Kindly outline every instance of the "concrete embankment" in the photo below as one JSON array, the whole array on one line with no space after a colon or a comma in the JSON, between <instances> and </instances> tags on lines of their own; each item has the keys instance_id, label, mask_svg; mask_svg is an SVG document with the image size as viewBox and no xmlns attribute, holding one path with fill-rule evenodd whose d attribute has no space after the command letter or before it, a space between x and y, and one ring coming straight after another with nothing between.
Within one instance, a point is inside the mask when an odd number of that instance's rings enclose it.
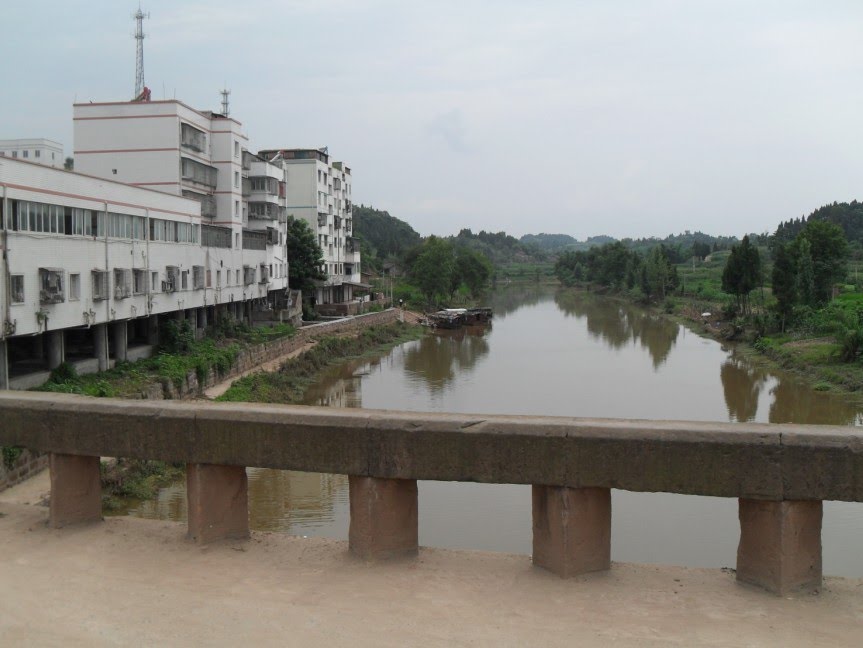
<instances>
[{"instance_id":1,"label":"concrete embankment","mask_svg":"<svg viewBox=\"0 0 863 648\"><path fill-rule=\"evenodd\" d=\"M610 571L566 581L531 566L529 556L423 549L415 561L371 565L349 557L346 542L255 532L250 541L199 546L183 541L183 524L115 517L94 525L55 530L45 527L46 509L38 504L49 488L45 474L0 494L0 632L4 645L114 646L125 645L528 646L813 646L858 646L863 625L863 581L827 578L821 595L782 599L735 583L733 574L715 570L615 563Z\"/></svg>"}]
</instances>

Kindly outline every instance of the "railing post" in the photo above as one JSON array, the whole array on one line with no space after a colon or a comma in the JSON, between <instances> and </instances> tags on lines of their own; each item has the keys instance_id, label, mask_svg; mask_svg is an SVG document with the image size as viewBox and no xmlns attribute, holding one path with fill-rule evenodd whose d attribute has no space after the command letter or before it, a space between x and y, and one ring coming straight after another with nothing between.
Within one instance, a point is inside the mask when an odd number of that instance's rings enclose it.
<instances>
[{"instance_id":1,"label":"railing post","mask_svg":"<svg viewBox=\"0 0 863 648\"><path fill-rule=\"evenodd\" d=\"M366 560L379 560L402 556L416 555L418 551L418 493L416 480L400 479L387 479L349 475L350 520L349 535L349 546L352 553Z\"/></svg>"},{"instance_id":2,"label":"railing post","mask_svg":"<svg viewBox=\"0 0 863 648\"><path fill-rule=\"evenodd\" d=\"M223 539L244 539L249 537L248 496L248 481L245 467L204 464L187 464L188 527L188 537L201 544Z\"/></svg>"},{"instance_id":3,"label":"railing post","mask_svg":"<svg viewBox=\"0 0 863 648\"><path fill-rule=\"evenodd\" d=\"M100 474L100 457L70 455L50 453L49 458L50 490L49 527L60 528L74 524L98 521L102 519L101 485Z\"/></svg>"},{"instance_id":4,"label":"railing post","mask_svg":"<svg viewBox=\"0 0 863 648\"><path fill-rule=\"evenodd\" d=\"M590 572L610 569L611 499L610 488L571 488L555 486L532 485L533 542L533 563L565 578Z\"/></svg>"},{"instance_id":5,"label":"railing post","mask_svg":"<svg viewBox=\"0 0 863 648\"><path fill-rule=\"evenodd\" d=\"M742 499L738 500L741 532L738 550L736 579L741 582L757 585L780 596L794 591L815 592L821 587L822 573L821 531L823 506L821 501L771 501Z\"/></svg>"}]
</instances>

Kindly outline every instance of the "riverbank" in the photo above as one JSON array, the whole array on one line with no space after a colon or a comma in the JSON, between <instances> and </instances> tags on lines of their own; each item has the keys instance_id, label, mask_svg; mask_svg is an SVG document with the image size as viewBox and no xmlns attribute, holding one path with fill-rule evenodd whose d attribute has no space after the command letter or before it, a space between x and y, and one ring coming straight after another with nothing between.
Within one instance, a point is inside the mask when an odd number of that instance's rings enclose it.
<instances>
[{"instance_id":1,"label":"riverbank","mask_svg":"<svg viewBox=\"0 0 863 648\"><path fill-rule=\"evenodd\" d=\"M647 304L618 293L599 293L577 288L569 287L561 289L576 294L589 295L636 305L657 316L674 322L701 336L715 340L723 344L734 345L737 352L767 369L779 369L792 373L817 391L832 391L856 402L863 402L863 365L859 361L843 363L839 357L840 346L833 336L820 334L808 336L785 334L761 335L754 327L723 318L721 304L707 302L702 298L677 296L663 304Z\"/></svg>"},{"instance_id":2,"label":"riverbank","mask_svg":"<svg viewBox=\"0 0 863 648\"><path fill-rule=\"evenodd\" d=\"M671 646L858 646L863 613L863 580L828 578L820 595L781 599L734 583L734 574L722 570L614 563L610 571L566 581L531 566L529 556L421 548L417 560L369 565L349 556L345 542L254 531L250 540L201 547L186 541L184 524L115 517L94 525L53 530L44 525L48 510L39 504L49 487L46 474L0 494L0 581L0 635L9 645L115 646L120 645L281 645L376 646L570 646L574 645Z\"/></svg>"},{"instance_id":3,"label":"riverbank","mask_svg":"<svg viewBox=\"0 0 863 648\"><path fill-rule=\"evenodd\" d=\"M314 347L282 364L276 371L265 371L255 372L238 379L217 398L221 401L234 401L294 404L300 402L306 389L327 366L369 354L378 355L395 346L422 336L425 332L421 327L403 322L395 322L385 326L369 327L352 336L326 337L319 339Z\"/></svg>"}]
</instances>

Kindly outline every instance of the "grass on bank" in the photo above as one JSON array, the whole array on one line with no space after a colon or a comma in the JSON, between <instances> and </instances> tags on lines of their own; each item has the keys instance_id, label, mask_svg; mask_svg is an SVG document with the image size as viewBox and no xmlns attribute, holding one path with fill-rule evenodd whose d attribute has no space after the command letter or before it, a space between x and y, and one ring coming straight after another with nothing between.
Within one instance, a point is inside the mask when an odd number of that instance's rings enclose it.
<instances>
[{"instance_id":1,"label":"grass on bank","mask_svg":"<svg viewBox=\"0 0 863 648\"><path fill-rule=\"evenodd\" d=\"M119 511L129 500L147 500L155 498L160 488L169 486L184 478L186 471L184 465L151 460L119 459L115 461L102 461L100 465L100 473L102 488L102 507L105 512Z\"/></svg>"},{"instance_id":2,"label":"grass on bank","mask_svg":"<svg viewBox=\"0 0 863 648\"><path fill-rule=\"evenodd\" d=\"M164 326L157 353L152 357L134 362L120 362L112 369L104 372L79 376L72 365L65 363L53 371L50 379L36 390L41 391L82 394L99 397L135 397L146 391L154 382L179 387L192 371L202 381L212 370L218 375L225 375L234 364L240 351L245 347L296 334L295 328L288 324L278 324L272 327L252 327L226 318L211 328L204 339L196 340L187 321L181 323L169 322Z\"/></svg>"},{"instance_id":3,"label":"grass on bank","mask_svg":"<svg viewBox=\"0 0 863 648\"><path fill-rule=\"evenodd\" d=\"M316 346L297 357L287 361L276 372L260 372L239 378L217 401L278 403L289 404L300 402L308 386L314 382L322 370L333 364L369 354L375 354L407 341L417 339L423 335L422 327L397 322L389 325L370 327L361 331L356 337L344 337L334 336L321 338Z\"/></svg>"}]
</instances>

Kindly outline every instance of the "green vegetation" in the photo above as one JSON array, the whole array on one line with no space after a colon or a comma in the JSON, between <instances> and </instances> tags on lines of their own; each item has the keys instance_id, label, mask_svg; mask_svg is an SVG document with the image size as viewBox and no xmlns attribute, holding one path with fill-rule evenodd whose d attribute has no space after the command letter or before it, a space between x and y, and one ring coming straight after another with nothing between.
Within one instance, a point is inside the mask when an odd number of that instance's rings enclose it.
<instances>
[{"instance_id":1,"label":"green vegetation","mask_svg":"<svg viewBox=\"0 0 863 648\"><path fill-rule=\"evenodd\" d=\"M185 477L185 466L181 464L171 464L159 461L128 459L119 459L109 462L103 461L100 465L103 510L109 512L121 509L125 500L145 500L155 498L159 489L170 485Z\"/></svg>"},{"instance_id":2,"label":"green vegetation","mask_svg":"<svg viewBox=\"0 0 863 648\"><path fill-rule=\"evenodd\" d=\"M78 376L71 365L64 364L53 371L49 380L36 390L43 391L81 394L99 397L137 397L155 383L180 387L188 375L194 372L201 382L213 371L218 375L223 375L229 371L243 347L293 335L296 331L291 325L281 324L268 328L253 328L231 319L225 319L220 321L210 330L211 336L196 341L188 322L169 322L162 327L159 351L153 357L132 363L119 363L115 368L101 373Z\"/></svg>"},{"instance_id":3,"label":"green vegetation","mask_svg":"<svg viewBox=\"0 0 863 648\"><path fill-rule=\"evenodd\" d=\"M315 291L314 281L327 279L322 269L324 262L323 253L316 239L315 234L303 219L289 217L287 224L287 256L290 261L289 288L302 290L304 295L313 295Z\"/></svg>"},{"instance_id":4,"label":"green vegetation","mask_svg":"<svg viewBox=\"0 0 863 648\"><path fill-rule=\"evenodd\" d=\"M423 328L397 322L389 325L368 327L355 337L339 337L335 336L322 338L313 348L283 364L277 372L255 373L236 380L228 391L217 399L221 401L279 403L297 403L301 401L307 387L312 384L323 369L332 364L371 353L378 353L390 347L421 337Z\"/></svg>"}]
</instances>

